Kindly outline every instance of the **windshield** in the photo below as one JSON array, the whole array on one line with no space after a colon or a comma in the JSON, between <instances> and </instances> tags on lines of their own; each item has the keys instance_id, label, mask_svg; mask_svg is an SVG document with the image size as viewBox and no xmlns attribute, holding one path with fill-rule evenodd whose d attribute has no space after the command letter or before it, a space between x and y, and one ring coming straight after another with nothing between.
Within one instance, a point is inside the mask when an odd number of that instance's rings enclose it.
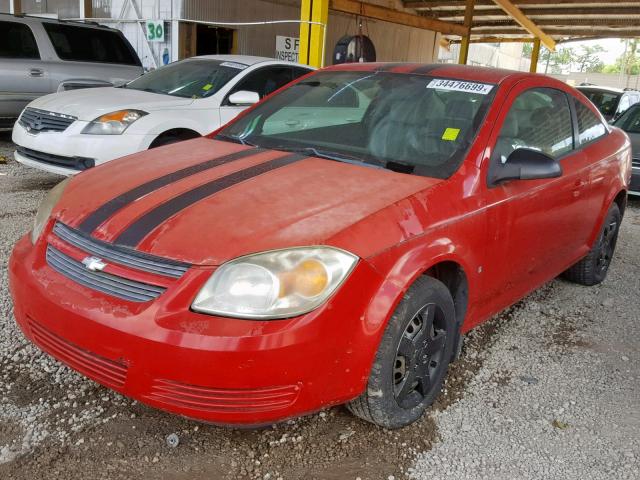
<instances>
[{"instance_id":1,"label":"windshield","mask_svg":"<svg viewBox=\"0 0 640 480\"><path fill-rule=\"evenodd\" d=\"M631 133L640 133L640 106L633 106L625 112L619 119L614 122L614 126L620 128L626 132Z\"/></svg>"},{"instance_id":2,"label":"windshield","mask_svg":"<svg viewBox=\"0 0 640 480\"><path fill-rule=\"evenodd\" d=\"M604 116L610 117L614 115L617 109L621 94L614 92L608 92L596 90L580 89L580 90L598 109Z\"/></svg>"},{"instance_id":3,"label":"windshield","mask_svg":"<svg viewBox=\"0 0 640 480\"><path fill-rule=\"evenodd\" d=\"M457 170L474 138L495 90L493 85L424 76L383 72L328 71L318 73L285 89L221 131L218 138L274 149L297 151L331 159L437 178L446 178Z\"/></svg>"},{"instance_id":4,"label":"windshield","mask_svg":"<svg viewBox=\"0 0 640 480\"><path fill-rule=\"evenodd\" d=\"M246 65L233 62L227 62L216 60L191 59L174 63L150 72L126 84L123 88L140 90L180 97L199 99L208 97L214 94L244 69Z\"/></svg>"}]
</instances>

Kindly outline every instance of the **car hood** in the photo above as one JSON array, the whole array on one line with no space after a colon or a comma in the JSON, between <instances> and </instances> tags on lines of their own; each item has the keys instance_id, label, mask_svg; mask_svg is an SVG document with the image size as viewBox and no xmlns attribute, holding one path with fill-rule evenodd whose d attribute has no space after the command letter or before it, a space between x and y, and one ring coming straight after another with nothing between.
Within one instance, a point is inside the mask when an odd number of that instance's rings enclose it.
<instances>
[{"instance_id":1,"label":"car hood","mask_svg":"<svg viewBox=\"0 0 640 480\"><path fill-rule=\"evenodd\" d=\"M194 100L187 98L182 98L130 89L110 87L102 87L73 90L47 95L34 100L29 106L35 108L74 116L81 120L90 121L104 114L125 109L136 109L146 111L150 111L173 108L191 104Z\"/></svg>"},{"instance_id":2,"label":"car hood","mask_svg":"<svg viewBox=\"0 0 640 480\"><path fill-rule=\"evenodd\" d=\"M150 254L201 265L219 265L231 259L251 253L288 247L324 244L342 248L365 258L421 231L414 225L408 225L407 204L398 204L415 193L434 186L443 181L323 159L200 138L135 154L89 170L73 178L53 213L60 221L97 239Z\"/></svg>"}]
</instances>

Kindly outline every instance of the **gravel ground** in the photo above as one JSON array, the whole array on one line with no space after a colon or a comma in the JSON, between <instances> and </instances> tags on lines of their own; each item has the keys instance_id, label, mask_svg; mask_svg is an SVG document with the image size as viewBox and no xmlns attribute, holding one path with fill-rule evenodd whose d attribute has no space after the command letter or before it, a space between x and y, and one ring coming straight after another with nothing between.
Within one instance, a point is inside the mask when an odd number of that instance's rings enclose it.
<instances>
[{"instance_id":1,"label":"gravel ground","mask_svg":"<svg viewBox=\"0 0 640 480\"><path fill-rule=\"evenodd\" d=\"M15 326L7 285L6 266L13 243L29 229L40 198L62 178L22 168L10 156L12 147L7 136L0 136L0 157L7 156L7 164L0 163L0 323L0 478L18 479L192 479L196 478L323 479L508 479L640 479L640 317L640 202L631 203L624 221L618 251L607 281L599 287L586 288L555 280L469 335L460 361L452 368L444 393L423 420L401 431L387 431L356 420L341 407L262 430L232 430L201 424L152 410L106 389L67 369L29 344ZM165 439L175 433L180 443L171 448Z\"/></svg>"}]
</instances>

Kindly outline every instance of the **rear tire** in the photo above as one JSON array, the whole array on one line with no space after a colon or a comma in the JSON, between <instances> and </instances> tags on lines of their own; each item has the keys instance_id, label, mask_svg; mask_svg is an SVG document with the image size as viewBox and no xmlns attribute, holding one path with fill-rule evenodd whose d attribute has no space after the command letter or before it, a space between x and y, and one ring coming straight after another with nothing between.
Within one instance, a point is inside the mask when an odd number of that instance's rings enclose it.
<instances>
[{"instance_id":1,"label":"rear tire","mask_svg":"<svg viewBox=\"0 0 640 480\"><path fill-rule=\"evenodd\" d=\"M459 333L459 327L456 322L454 304L451 294L443 283L431 277L424 276L417 279L404 296L387 325L372 367L366 390L346 406L354 415L382 427L394 429L406 426L418 420L440 392Z\"/></svg>"},{"instance_id":2,"label":"rear tire","mask_svg":"<svg viewBox=\"0 0 640 480\"><path fill-rule=\"evenodd\" d=\"M622 217L619 208L614 202L608 211L602 228L595 243L586 256L563 273L563 277L573 282L588 286L592 286L601 283L606 277L610 263L614 253L621 221Z\"/></svg>"}]
</instances>

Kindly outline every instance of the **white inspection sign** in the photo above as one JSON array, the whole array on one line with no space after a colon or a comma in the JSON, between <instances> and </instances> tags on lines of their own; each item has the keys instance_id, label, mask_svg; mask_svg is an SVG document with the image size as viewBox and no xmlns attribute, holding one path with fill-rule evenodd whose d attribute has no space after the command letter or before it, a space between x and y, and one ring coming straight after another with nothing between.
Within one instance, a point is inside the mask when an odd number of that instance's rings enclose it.
<instances>
[{"instance_id":1,"label":"white inspection sign","mask_svg":"<svg viewBox=\"0 0 640 480\"><path fill-rule=\"evenodd\" d=\"M160 20L147 20L145 23L145 28L147 40L151 42L164 42L165 38L164 21Z\"/></svg>"},{"instance_id":2,"label":"white inspection sign","mask_svg":"<svg viewBox=\"0 0 640 480\"><path fill-rule=\"evenodd\" d=\"M299 48L299 38L293 37L281 36L277 35L276 39L275 58L283 61L298 62Z\"/></svg>"}]
</instances>

